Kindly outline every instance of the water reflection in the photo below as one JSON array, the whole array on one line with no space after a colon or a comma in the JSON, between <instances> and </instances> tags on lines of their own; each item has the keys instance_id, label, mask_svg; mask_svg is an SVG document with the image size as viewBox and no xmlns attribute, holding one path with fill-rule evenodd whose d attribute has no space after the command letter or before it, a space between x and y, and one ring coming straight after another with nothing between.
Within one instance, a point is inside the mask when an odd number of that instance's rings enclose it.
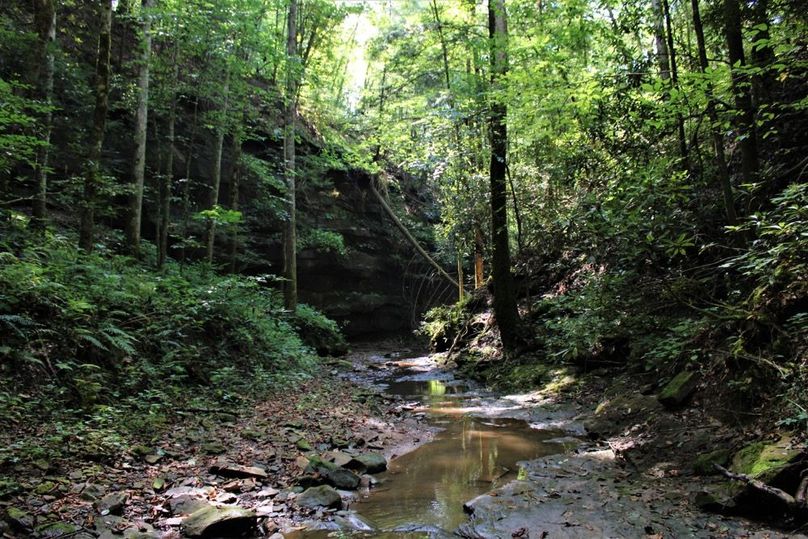
<instances>
[{"instance_id":1,"label":"water reflection","mask_svg":"<svg viewBox=\"0 0 808 539\"><path fill-rule=\"evenodd\" d=\"M446 430L440 433L435 440L391 462L389 471L379 476L383 484L371 493L370 497L357 503L353 508L379 528L385 529L414 524L435 526L451 531L466 519L461 505L472 498L516 477L518 471L516 462L558 452L562 448L557 444L543 443L561 433L552 431L539 431L531 428L523 421L507 419L485 419L450 413L458 409L456 399L462 396L463 388L434 380L426 382L397 382L390 385L388 392L406 396L418 396Z\"/></svg>"}]
</instances>

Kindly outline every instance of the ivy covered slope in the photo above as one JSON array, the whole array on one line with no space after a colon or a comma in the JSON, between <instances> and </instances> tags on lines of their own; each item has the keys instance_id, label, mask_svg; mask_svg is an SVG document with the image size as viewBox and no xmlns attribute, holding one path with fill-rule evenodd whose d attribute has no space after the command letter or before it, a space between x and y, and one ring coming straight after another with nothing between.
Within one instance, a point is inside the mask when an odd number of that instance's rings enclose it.
<instances>
[{"instance_id":1,"label":"ivy covered slope","mask_svg":"<svg viewBox=\"0 0 808 539\"><path fill-rule=\"evenodd\" d=\"M318 364L316 349L326 352L345 347L337 325L304 304L294 313L284 309L278 293L267 287L263 277L218 276L206 265L168 263L164 271L157 273L148 264L108 252L82 253L70 238L52 232L32 236L25 228L27 218L15 212L5 212L0 247L0 358L0 415L5 428L27 424L73 412L76 418L141 416L147 418L181 406L238 405L240 401L310 372Z\"/></svg>"}]
</instances>

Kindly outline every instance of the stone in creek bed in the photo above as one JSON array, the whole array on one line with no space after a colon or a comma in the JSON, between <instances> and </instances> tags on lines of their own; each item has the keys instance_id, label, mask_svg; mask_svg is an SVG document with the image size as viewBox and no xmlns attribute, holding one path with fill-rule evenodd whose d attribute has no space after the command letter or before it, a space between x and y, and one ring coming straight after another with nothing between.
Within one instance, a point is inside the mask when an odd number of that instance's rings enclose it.
<instances>
[{"instance_id":1,"label":"stone in creek bed","mask_svg":"<svg viewBox=\"0 0 808 539\"><path fill-rule=\"evenodd\" d=\"M387 468L387 462L384 456L379 453L368 453L355 457L355 460L361 463L367 473L379 473L385 471ZM345 467L353 468L354 467L349 465Z\"/></svg>"},{"instance_id":2,"label":"stone in creek bed","mask_svg":"<svg viewBox=\"0 0 808 539\"><path fill-rule=\"evenodd\" d=\"M229 478L259 478L263 479L268 477L266 471L260 468L219 462L210 467L210 473Z\"/></svg>"},{"instance_id":3,"label":"stone in creek bed","mask_svg":"<svg viewBox=\"0 0 808 539\"><path fill-rule=\"evenodd\" d=\"M343 468L340 468L327 473L327 479L330 484L339 489L354 490L360 485L360 477L351 471Z\"/></svg>"},{"instance_id":4,"label":"stone in creek bed","mask_svg":"<svg viewBox=\"0 0 808 539\"><path fill-rule=\"evenodd\" d=\"M342 505L342 500L340 494L333 488L329 486L324 485L316 487L313 487L306 490L297 497L296 501L299 506L316 509L321 507L341 509Z\"/></svg>"},{"instance_id":5,"label":"stone in creek bed","mask_svg":"<svg viewBox=\"0 0 808 539\"><path fill-rule=\"evenodd\" d=\"M209 505L194 512L183 521L183 532L190 537L230 537L244 535L255 527L257 520L256 514L252 511L237 507L220 507Z\"/></svg>"}]
</instances>

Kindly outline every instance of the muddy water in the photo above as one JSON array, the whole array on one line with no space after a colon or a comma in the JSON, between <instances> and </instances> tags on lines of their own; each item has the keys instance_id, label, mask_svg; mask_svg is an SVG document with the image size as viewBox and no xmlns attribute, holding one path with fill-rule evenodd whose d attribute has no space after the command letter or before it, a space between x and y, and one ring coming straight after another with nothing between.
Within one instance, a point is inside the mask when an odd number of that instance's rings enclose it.
<instances>
[{"instance_id":1,"label":"muddy water","mask_svg":"<svg viewBox=\"0 0 808 539\"><path fill-rule=\"evenodd\" d=\"M420 402L431 423L444 429L430 442L392 461L387 472L377 476L382 484L367 497L351 507L378 530L437 528L450 532L467 519L463 510L463 503L518 476L517 462L559 452L564 449L563 445L547 441L562 435L559 431L535 430L522 420L480 417L470 414L469 408L477 409L478 395L455 382L435 380L395 381L389 383L386 392Z\"/></svg>"},{"instance_id":2,"label":"muddy water","mask_svg":"<svg viewBox=\"0 0 808 539\"><path fill-rule=\"evenodd\" d=\"M286 539L329 539L333 537L357 537L379 539L409 539L450 537L453 531L467 520L462 506L466 502L520 476L519 462L562 452L579 443L564 431L554 430L543 419L525 413L524 403L490 393L454 377L451 371L440 368L432 357L425 356L390 362L380 356L370 356L371 369L359 369L366 374L352 378L356 383L374 385L390 396L397 397L408 410L425 413L428 424L441 430L433 440L391 461L387 472L375 475L379 482L372 490L363 492L347 512L341 512L334 522L287 534ZM511 416L533 418L534 429L525 421ZM338 519L353 522L349 527L336 523ZM351 531L358 524L362 532Z\"/></svg>"},{"instance_id":3,"label":"muddy water","mask_svg":"<svg viewBox=\"0 0 808 539\"><path fill-rule=\"evenodd\" d=\"M509 419L487 419L474 417L463 412L464 396L462 387L448 387L443 382L431 380L422 382L401 382L391 384L387 392L408 397L420 397L431 417L431 422L445 429L431 442L391 462L387 472L378 476L382 483L369 497L353 506L357 512L380 529L391 529L414 525L434 526L450 532L465 520L463 503L503 483L516 478L518 471L517 462L559 452L559 444L544 442L561 434L556 432L531 429L524 421Z\"/></svg>"}]
</instances>

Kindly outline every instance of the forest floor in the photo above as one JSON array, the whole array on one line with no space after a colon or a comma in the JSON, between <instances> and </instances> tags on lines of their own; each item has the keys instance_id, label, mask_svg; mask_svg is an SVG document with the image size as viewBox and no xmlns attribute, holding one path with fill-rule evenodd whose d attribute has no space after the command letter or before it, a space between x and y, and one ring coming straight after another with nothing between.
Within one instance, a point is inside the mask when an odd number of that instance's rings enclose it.
<instances>
[{"instance_id":1,"label":"forest floor","mask_svg":"<svg viewBox=\"0 0 808 539\"><path fill-rule=\"evenodd\" d=\"M434 356L426 358L428 368L398 360L402 348L388 342L360 348L346 359L329 361L316 378L275 393L251 408L192 410L157 439L148 433L119 453L96 460L63 458L20 463L12 470L20 485L17 493L1 501L0 535L12 537L169 539L187 536L225 536L258 525L258 537L308 528L323 530L296 535L319 538L337 530L368 531L358 499L373 495L377 475L357 474L361 485L339 489L336 502L325 497L307 505L300 492L306 487L334 481L327 471L364 456L383 454L387 461L440 438L435 417L458 413L485 418L512 418L565 442L550 454L524 460L517 477L496 478L476 498L461 500L471 517L456 529L416 528L407 537L446 537L453 533L469 538L620 537L804 537L784 520L780 531L741 518L701 511L707 491L715 498L729 483L722 477L693 475L694 463L705 451L733 443L740 433L713 419L698 406L666 411L632 376L591 375L581 378L562 372L546 387L518 395L495 394L479 388L454 396L450 409L436 409L383 392L378 382L396 376L419 381L440 380L443 386L458 382L453 369ZM38 436L35 427L21 427L17 432L3 432L3 445L12 444L16 438ZM596 440L588 438L585 428L602 435ZM395 476L381 478L399 489ZM359 514L339 509L346 506L359 507ZM321 468L319 458L333 463ZM405 501L407 492L394 492Z\"/></svg>"},{"instance_id":2,"label":"forest floor","mask_svg":"<svg viewBox=\"0 0 808 539\"><path fill-rule=\"evenodd\" d=\"M343 449L350 455L381 454L390 459L429 439L430 429L423 429L419 415L394 409L378 395L337 377L337 369L326 364L316 378L274 393L252 407L189 410L167 430L155 438L154 433L143 432L142 443L135 439L119 452L87 459L78 457L24 460L2 472L15 478L14 494L0 499L0 513L5 513L5 520L0 519L0 537L98 538L178 538L185 534L228 535L258 522L260 536L269 536L281 529L292 529L302 520L321 517L327 509L302 507L293 501L300 488L293 488L312 472L305 454L340 454ZM218 514L195 530L186 529L187 515L207 505L245 509L252 513ZM27 424L0 434L0 444L8 449L22 440L36 440L47 427Z\"/></svg>"}]
</instances>

